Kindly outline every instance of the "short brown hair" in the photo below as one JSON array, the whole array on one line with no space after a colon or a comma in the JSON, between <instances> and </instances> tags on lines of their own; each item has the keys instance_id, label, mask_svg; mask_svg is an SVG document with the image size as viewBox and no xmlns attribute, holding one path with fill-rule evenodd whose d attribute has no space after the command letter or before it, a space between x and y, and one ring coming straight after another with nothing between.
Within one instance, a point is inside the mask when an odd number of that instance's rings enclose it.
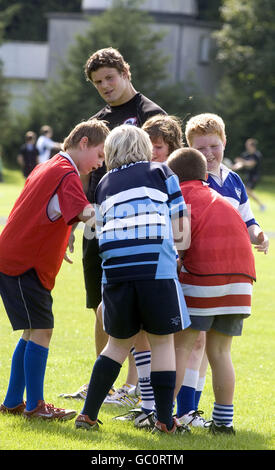
<instances>
[{"instance_id":1,"label":"short brown hair","mask_svg":"<svg viewBox=\"0 0 275 470\"><path fill-rule=\"evenodd\" d=\"M40 129L40 134L44 135L48 133L52 132L52 130L51 126L47 125L43 125Z\"/></svg>"},{"instance_id":2,"label":"short brown hair","mask_svg":"<svg viewBox=\"0 0 275 470\"><path fill-rule=\"evenodd\" d=\"M167 160L167 164L170 169L178 176L180 183L184 181L197 180L205 180L207 172L207 162L205 156L199 151L193 148L183 148L174 151Z\"/></svg>"},{"instance_id":3,"label":"short brown hair","mask_svg":"<svg viewBox=\"0 0 275 470\"><path fill-rule=\"evenodd\" d=\"M100 49L91 55L88 59L84 67L86 79L89 81L92 81L92 72L96 71L102 67L108 67L117 69L120 74L126 72L130 81L131 79L130 65L125 61L123 57L118 50L111 47L108 48Z\"/></svg>"},{"instance_id":4,"label":"short brown hair","mask_svg":"<svg viewBox=\"0 0 275 470\"><path fill-rule=\"evenodd\" d=\"M175 150L184 146L183 141L182 124L180 119L176 116L159 114L150 118L143 124L142 129L146 131L149 135L152 141L162 136L164 142L168 144L169 148L169 153L171 153Z\"/></svg>"},{"instance_id":5,"label":"short brown hair","mask_svg":"<svg viewBox=\"0 0 275 470\"><path fill-rule=\"evenodd\" d=\"M217 134L224 143L226 139L225 129L225 125L223 119L219 116L215 114L211 113L203 113L193 117L187 122L185 132L186 139L189 146L192 147L193 141L195 135L200 135Z\"/></svg>"},{"instance_id":6,"label":"short brown hair","mask_svg":"<svg viewBox=\"0 0 275 470\"><path fill-rule=\"evenodd\" d=\"M95 119L90 119L90 120L79 123L75 127L65 139L63 145L65 152L67 149L76 147L80 141L84 137L88 137L89 146L97 147L100 143L104 142L107 136L110 132L105 122L106 121L102 121Z\"/></svg>"},{"instance_id":7,"label":"short brown hair","mask_svg":"<svg viewBox=\"0 0 275 470\"><path fill-rule=\"evenodd\" d=\"M34 131L27 131L25 135L25 138L26 142L27 142L31 140L36 140L37 135L36 134Z\"/></svg>"}]
</instances>

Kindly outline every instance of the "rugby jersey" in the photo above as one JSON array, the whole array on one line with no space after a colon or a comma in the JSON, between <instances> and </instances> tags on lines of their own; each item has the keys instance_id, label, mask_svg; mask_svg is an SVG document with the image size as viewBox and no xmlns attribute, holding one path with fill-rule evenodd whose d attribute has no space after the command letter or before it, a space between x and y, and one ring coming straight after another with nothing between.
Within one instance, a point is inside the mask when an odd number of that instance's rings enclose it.
<instances>
[{"instance_id":1,"label":"rugby jersey","mask_svg":"<svg viewBox=\"0 0 275 470\"><path fill-rule=\"evenodd\" d=\"M177 279L176 250L174 246L171 218L187 215L187 209L181 193L177 176L165 164L153 162L136 162L110 171L102 178L95 192L97 228L97 233L99 244L99 253L102 259L103 276L102 281L104 283L143 279Z\"/></svg>"},{"instance_id":2,"label":"rugby jersey","mask_svg":"<svg viewBox=\"0 0 275 470\"><path fill-rule=\"evenodd\" d=\"M241 216L247 227L255 224L258 225L255 219L251 209L249 200L246 191L244 184L238 174L234 172L222 164L221 167L221 178L216 175L209 173L207 181L210 187L215 190L223 196L232 204L234 208L238 210Z\"/></svg>"},{"instance_id":3,"label":"rugby jersey","mask_svg":"<svg viewBox=\"0 0 275 470\"><path fill-rule=\"evenodd\" d=\"M191 246L185 253L180 279L189 314L199 316L235 314L251 315L251 305L252 283L256 278L254 258L250 241L245 224L237 210L233 209L230 203L208 186L200 181L187 181L180 184L186 204L190 204L191 210Z\"/></svg>"},{"instance_id":4,"label":"rugby jersey","mask_svg":"<svg viewBox=\"0 0 275 470\"><path fill-rule=\"evenodd\" d=\"M78 216L89 203L85 196L80 178L77 170L70 160L62 155L58 154L51 159L36 166L27 179L20 195L16 201L5 226L0 236L0 271L11 276L17 276L32 268L34 268L41 282L46 289L52 290L54 286L56 277L61 266L73 223L79 221ZM49 218L48 209L49 202L54 194L57 194L60 206L60 216L53 221Z\"/></svg>"}]
</instances>

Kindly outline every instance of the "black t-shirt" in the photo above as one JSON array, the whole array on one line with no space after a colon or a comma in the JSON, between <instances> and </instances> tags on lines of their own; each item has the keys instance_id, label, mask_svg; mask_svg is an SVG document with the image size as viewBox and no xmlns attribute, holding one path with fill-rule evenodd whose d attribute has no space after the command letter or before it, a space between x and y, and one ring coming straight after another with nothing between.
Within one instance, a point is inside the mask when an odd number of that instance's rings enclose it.
<instances>
[{"instance_id":1,"label":"black t-shirt","mask_svg":"<svg viewBox=\"0 0 275 470\"><path fill-rule=\"evenodd\" d=\"M20 149L20 153L23 157L24 164L23 171L24 176L27 177L31 172L37 164L37 159L39 154L38 150L36 146L31 144L23 144Z\"/></svg>"},{"instance_id":2,"label":"black t-shirt","mask_svg":"<svg viewBox=\"0 0 275 470\"><path fill-rule=\"evenodd\" d=\"M121 105L113 107L109 105L107 105L91 118L95 118L106 121L107 124L110 130L120 125L125 124L134 125L141 128L147 119L157 114L167 114L164 110L156 104L140 93L137 93L131 100ZM89 202L94 203L94 194L97 184L107 171L104 163L103 166L95 171L92 172L90 178L87 196Z\"/></svg>"},{"instance_id":3,"label":"black t-shirt","mask_svg":"<svg viewBox=\"0 0 275 470\"><path fill-rule=\"evenodd\" d=\"M247 161L251 161L255 162L255 164L252 168L248 169L246 169L247 177L248 177L260 176L260 170L262 159L262 155L260 151L257 150L253 153L245 152L242 154L241 155L242 158Z\"/></svg>"}]
</instances>

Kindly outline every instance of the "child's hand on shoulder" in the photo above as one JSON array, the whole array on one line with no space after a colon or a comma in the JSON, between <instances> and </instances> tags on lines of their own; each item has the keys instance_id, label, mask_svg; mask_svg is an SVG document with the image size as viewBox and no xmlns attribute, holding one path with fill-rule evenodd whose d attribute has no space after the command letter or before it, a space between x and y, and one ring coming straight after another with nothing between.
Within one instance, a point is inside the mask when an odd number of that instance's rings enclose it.
<instances>
[{"instance_id":1,"label":"child's hand on shoulder","mask_svg":"<svg viewBox=\"0 0 275 470\"><path fill-rule=\"evenodd\" d=\"M269 246L269 241L267 235L262 231L260 232L259 232L257 236L255 245L255 249L260 252L264 252L264 254L267 254Z\"/></svg>"}]
</instances>

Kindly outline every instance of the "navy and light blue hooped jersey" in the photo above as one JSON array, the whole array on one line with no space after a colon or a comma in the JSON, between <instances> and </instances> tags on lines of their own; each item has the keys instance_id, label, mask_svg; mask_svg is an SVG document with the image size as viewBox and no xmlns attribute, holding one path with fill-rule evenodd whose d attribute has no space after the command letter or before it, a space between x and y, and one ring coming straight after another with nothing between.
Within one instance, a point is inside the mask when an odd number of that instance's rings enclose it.
<instances>
[{"instance_id":1,"label":"navy and light blue hooped jersey","mask_svg":"<svg viewBox=\"0 0 275 470\"><path fill-rule=\"evenodd\" d=\"M210 187L215 190L223 196L232 204L234 208L238 210L244 222L246 223L247 227L256 224L258 225L254 217L247 194L244 184L238 174L234 172L222 164L221 167L221 179L217 176L209 173L207 181Z\"/></svg>"},{"instance_id":2,"label":"navy and light blue hooped jersey","mask_svg":"<svg viewBox=\"0 0 275 470\"><path fill-rule=\"evenodd\" d=\"M136 162L110 171L103 177L98 185L95 193L96 207L97 233L99 244L99 252L102 259L103 276L102 281L104 283L143 279L177 279L176 251L174 244L171 219L187 215L187 209L179 185L177 176L164 164L153 162Z\"/></svg>"}]
</instances>

